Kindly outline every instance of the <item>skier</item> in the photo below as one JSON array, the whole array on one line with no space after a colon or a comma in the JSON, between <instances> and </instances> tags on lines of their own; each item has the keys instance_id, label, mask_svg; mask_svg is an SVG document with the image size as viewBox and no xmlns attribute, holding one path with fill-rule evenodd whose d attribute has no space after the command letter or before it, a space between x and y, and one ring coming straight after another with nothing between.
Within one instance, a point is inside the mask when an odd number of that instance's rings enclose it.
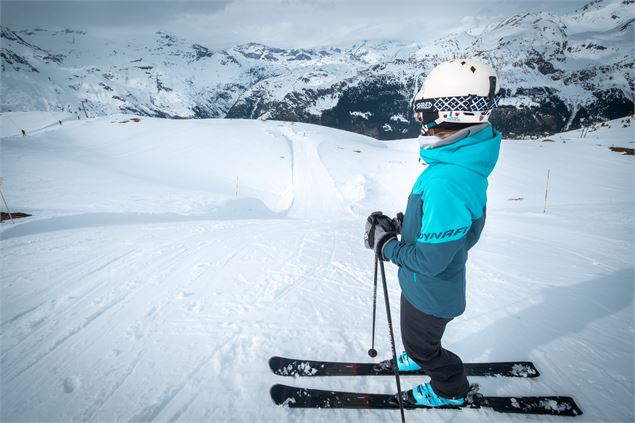
<instances>
[{"instance_id":1,"label":"skier","mask_svg":"<svg viewBox=\"0 0 635 423\"><path fill-rule=\"evenodd\" d=\"M26 136L26 131L23 129L21 129L21 132L23 136Z\"/></svg>"},{"instance_id":2,"label":"skier","mask_svg":"<svg viewBox=\"0 0 635 423\"><path fill-rule=\"evenodd\" d=\"M465 58L442 63L431 71L414 100L415 119L421 123L420 156L427 166L416 181L408 200L405 215L399 214L394 220L378 211L370 215L366 222L365 243L381 260L394 262L399 268L398 276L402 292L400 314L402 340L405 350L397 359L398 370L424 370L431 379L430 383L421 384L405 393L405 400L419 405L432 406L463 405L470 388L461 358L442 347L441 340L447 324L465 311L466 267L468 251L478 240L485 222L487 178L497 162L502 135L488 123L489 114L499 101L499 84L495 72L489 65Z\"/></svg>"}]
</instances>

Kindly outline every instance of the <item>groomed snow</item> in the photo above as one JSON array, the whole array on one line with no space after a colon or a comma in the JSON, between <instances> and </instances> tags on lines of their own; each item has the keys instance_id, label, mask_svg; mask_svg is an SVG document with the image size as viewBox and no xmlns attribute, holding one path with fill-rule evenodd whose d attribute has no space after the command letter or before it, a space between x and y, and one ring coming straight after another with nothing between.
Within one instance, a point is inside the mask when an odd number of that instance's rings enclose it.
<instances>
[{"instance_id":1,"label":"groomed snow","mask_svg":"<svg viewBox=\"0 0 635 423\"><path fill-rule=\"evenodd\" d=\"M411 185L421 170L415 140L388 142L318 126L270 121L216 120L163 120L120 115L53 125L59 115L3 113L1 144L2 191L12 210L30 213L33 217L1 224L0 328L1 421L199 421L316 422L397 421L398 412L313 410L298 411L274 406L267 393L273 383L386 393L395 391L393 378L293 379L272 375L266 362L271 355L338 360L368 360L372 310L372 255L362 244L363 220L374 209L393 214L404 208ZM548 141L504 141L498 166L490 179L488 220L481 242L471 251L468 269L468 310L448 326L444 343L465 360L533 360L542 375L536 379L472 378L489 395L572 395L585 414L574 421L633 421L634 173L634 159L608 150L611 144L634 148L633 126L615 120L580 139L580 131L555 135ZM556 421L566 418L504 415L484 410L406 412L407 421L511 422ZM390 353L383 307L379 307L376 346L382 359ZM387 265L394 322L399 333L397 268ZM25 138L9 127L9 121L35 129ZM408 377L401 380L405 389L427 379ZM543 213L547 170L550 174L547 213Z\"/></svg>"}]
</instances>

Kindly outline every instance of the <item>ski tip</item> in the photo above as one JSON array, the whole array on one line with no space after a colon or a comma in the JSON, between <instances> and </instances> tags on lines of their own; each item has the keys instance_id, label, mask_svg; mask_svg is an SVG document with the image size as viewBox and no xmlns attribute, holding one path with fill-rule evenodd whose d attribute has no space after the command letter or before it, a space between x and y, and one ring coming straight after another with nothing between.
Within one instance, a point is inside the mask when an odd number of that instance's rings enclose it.
<instances>
[{"instance_id":1,"label":"ski tip","mask_svg":"<svg viewBox=\"0 0 635 423\"><path fill-rule=\"evenodd\" d=\"M540 373L533 363L529 361L522 361L518 362L512 362L508 363L511 368L506 372L505 372L504 376L509 376L523 378L536 378L540 376Z\"/></svg>"},{"instance_id":2,"label":"ski tip","mask_svg":"<svg viewBox=\"0 0 635 423\"><path fill-rule=\"evenodd\" d=\"M279 405L283 404L280 401L280 400L282 393L282 388L281 390L282 385L276 384L270 387L270 394L271 398L275 404Z\"/></svg>"},{"instance_id":3,"label":"ski tip","mask_svg":"<svg viewBox=\"0 0 635 423\"><path fill-rule=\"evenodd\" d=\"M527 362L528 368L531 369L527 372L526 377L529 378L536 378L540 376L541 374L532 362Z\"/></svg>"},{"instance_id":4,"label":"ski tip","mask_svg":"<svg viewBox=\"0 0 635 423\"><path fill-rule=\"evenodd\" d=\"M296 389L289 386L284 385L280 384L274 384L270 389L270 395L274 403L278 405L287 405L290 398L288 394L290 389Z\"/></svg>"},{"instance_id":5,"label":"ski tip","mask_svg":"<svg viewBox=\"0 0 635 423\"><path fill-rule=\"evenodd\" d=\"M581 416L583 413L575 401L572 397L561 396L559 397L547 397L541 402L540 406L543 408L544 414L574 417Z\"/></svg>"},{"instance_id":6,"label":"ski tip","mask_svg":"<svg viewBox=\"0 0 635 423\"><path fill-rule=\"evenodd\" d=\"M567 415L574 416L579 416L583 414L583 412L579 407L573 398L569 397L565 397L566 401L568 401L571 406L570 412L571 413Z\"/></svg>"},{"instance_id":7,"label":"ski tip","mask_svg":"<svg viewBox=\"0 0 635 423\"><path fill-rule=\"evenodd\" d=\"M269 366L271 370L275 373L278 366L275 364L279 361L279 357L275 356L272 356L268 361Z\"/></svg>"},{"instance_id":8,"label":"ski tip","mask_svg":"<svg viewBox=\"0 0 635 423\"><path fill-rule=\"evenodd\" d=\"M293 367L288 363L288 359L281 357L277 356L273 356L268 361L270 369L274 374L281 376L293 376L296 372L293 371Z\"/></svg>"}]
</instances>

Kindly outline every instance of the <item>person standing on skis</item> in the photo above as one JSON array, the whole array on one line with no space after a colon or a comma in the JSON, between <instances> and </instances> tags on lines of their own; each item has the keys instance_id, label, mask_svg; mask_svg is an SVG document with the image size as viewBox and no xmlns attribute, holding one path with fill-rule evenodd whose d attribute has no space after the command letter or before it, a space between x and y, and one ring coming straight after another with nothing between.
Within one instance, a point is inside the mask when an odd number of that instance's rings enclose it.
<instances>
[{"instance_id":1,"label":"person standing on skis","mask_svg":"<svg viewBox=\"0 0 635 423\"><path fill-rule=\"evenodd\" d=\"M455 354L443 348L441 342L446 326L451 320L464 312L466 305L466 263L469 251L478 240L485 224L487 179L498 159L502 135L488 123L489 115L499 101L499 84L495 71L488 65L471 59L461 59L442 63L431 71L414 100L415 118L421 123L420 156L427 166L416 181L408 200L405 214L394 219L377 212L370 215L366 221L365 243L381 260L394 262L399 268L398 277L402 291L400 309L401 335L405 351L397 357L399 371L422 369L432 378L429 383L421 384L404 393L406 401L431 407L464 405L470 387L461 359Z\"/></svg>"}]
</instances>

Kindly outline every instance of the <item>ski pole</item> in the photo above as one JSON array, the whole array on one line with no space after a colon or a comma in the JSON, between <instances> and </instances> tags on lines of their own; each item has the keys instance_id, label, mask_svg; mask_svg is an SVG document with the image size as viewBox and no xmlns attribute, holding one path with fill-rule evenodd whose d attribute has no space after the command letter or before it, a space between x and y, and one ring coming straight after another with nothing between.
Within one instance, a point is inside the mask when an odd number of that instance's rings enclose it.
<instances>
[{"instance_id":1,"label":"ski pole","mask_svg":"<svg viewBox=\"0 0 635 423\"><path fill-rule=\"evenodd\" d=\"M550 170L551 169L548 169L546 181L546 188L545 193L544 204L543 213L546 213L547 209L547 200L549 184Z\"/></svg>"},{"instance_id":2,"label":"ski pole","mask_svg":"<svg viewBox=\"0 0 635 423\"><path fill-rule=\"evenodd\" d=\"M373 302L373 306L372 329L372 345L368 352L369 356L373 358L377 356L377 352L374 347L375 339L376 315L377 293L378 269L378 258L379 257L375 256L374 271L374 283Z\"/></svg>"},{"instance_id":3,"label":"ski pole","mask_svg":"<svg viewBox=\"0 0 635 423\"><path fill-rule=\"evenodd\" d=\"M388 293L383 259L379 259L377 254L374 260L379 261L382 279L383 289L385 301L389 331L394 363L394 367L397 387L397 393L401 416L402 423L405 423L405 418L403 402L398 366L394 337Z\"/></svg>"}]
</instances>

